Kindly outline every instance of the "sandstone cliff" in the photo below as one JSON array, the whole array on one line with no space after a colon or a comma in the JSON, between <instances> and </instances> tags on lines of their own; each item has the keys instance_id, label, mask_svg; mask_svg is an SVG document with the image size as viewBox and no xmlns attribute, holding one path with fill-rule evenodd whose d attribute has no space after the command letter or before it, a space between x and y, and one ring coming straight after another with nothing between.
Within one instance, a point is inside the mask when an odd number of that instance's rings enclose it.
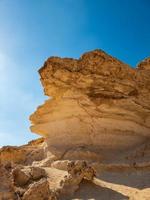
<instances>
[{"instance_id":1,"label":"sandstone cliff","mask_svg":"<svg viewBox=\"0 0 150 200\"><path fill-rule=\"evenodd\" d=\"M0 185L0 199L20 199L27 200L34 199L38 200L51 199L92 199L115 200L136 199L134 200L150 199L150 96L150 58L146 59L133 68L100 50L96 50L83 54L79 59L51 57L47 60L39 71L44 92L49 98L43 105L38 107L36 111L30 116L32 131L44 137L44 139L39 139L21 147L3 147L0 151L0 156L1 170L3 174Z\"/></svg>"},{"instance_id":2,"label":"sandstone cliff","mask_svg":"<svg viewBox=\"0 0 150 200\"><path fill-rule=\"evenodd\" d=\"M102 162L110 160L112 157L113 161L116 154L119 160L124 158L124 156L128 151L133 150L148 141L150 136L150 74L149 61L148 59L139 64L137 68L133 69L127 65L99 50L95 50L84 54L79 60L64 58L52 57L47 60L44 65L39 71L41 77L41 81L46 95L47 95L51 98L46 101L44 105L40 106L34 114L30 118L33 124L31 128L32 131L46 137L46 141L51 152L58 151L53 155L59 154L60 158L69 159L78 158L78 152L80 155L81 159L88 159L93 160L97 159ZM121 152L121 156L117 154Z\"/></svg>"}]
</instances>

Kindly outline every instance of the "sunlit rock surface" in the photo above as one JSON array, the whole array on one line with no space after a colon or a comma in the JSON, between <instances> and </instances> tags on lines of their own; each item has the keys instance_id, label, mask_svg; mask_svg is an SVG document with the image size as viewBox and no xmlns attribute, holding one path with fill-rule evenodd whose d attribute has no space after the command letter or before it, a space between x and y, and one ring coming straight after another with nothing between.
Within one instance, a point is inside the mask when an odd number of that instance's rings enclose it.
<instances>
[{"instance_id":1,"label":"sunlit rock surface","mask_svg":"<svg viewBox=\"0 0 150 200\"><path fill-rule=\"evenodd\" d=\"M44 137L30 142L26 145L18 147L7 146L0 149L0 200L66 200L77 199L83 200L87 199L102 200L150 200L150 58L144 59L135 69L100 50L95 50L84 54L79 59L51 57L47 60L39 71L40 79L44 89L44 93L50 98L43 105L39 106L35 112L30 116L31 123L31 131Z\"/></svg>"},{"instance_id":2,"label":"sunlit rock surface","mask_svg":"<svg viewBox=\"0 0 150 200\"><path fill-rule=\"evenodd\" d=\"M76 158L105 161L121 153L122 153L121 157L129 151L138 147L149 140L150 136L150 74L149 59L142 62L134 69L118 60L108 55L104 52L100 50L96 50L84 54L78 59L51 57L45 62L43 67L39 71L45 94L51 97L43 105L37 108L37 111L29 118L32 122L31 130L45 137L49 150L57 156L71 159Z\"/></svg>"}]
</instances>

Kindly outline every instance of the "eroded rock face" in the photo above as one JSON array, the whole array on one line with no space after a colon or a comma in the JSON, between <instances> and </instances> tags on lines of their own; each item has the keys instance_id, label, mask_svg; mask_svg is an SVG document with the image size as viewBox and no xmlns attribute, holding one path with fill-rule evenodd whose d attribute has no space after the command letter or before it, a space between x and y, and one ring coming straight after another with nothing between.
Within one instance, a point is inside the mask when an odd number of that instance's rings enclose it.
<instances>
[{"instance_id":1,"label":"eroded rock face","mask_svg":"<svg viewBox=\"0 0 150 200\"><path fill-rule=\"evenodd\" d=\"M19 147L17 146L5 146L0 149L0 163L7 164L11 163L18 164L24 164L28 165L32 163L34 161L39 161L43 159L45 153L44 152L44 146L45 146L44 142L44 138L39 138L39 139L32 141L31 141L27 144Z\"/></svg>"},{"instance_id":2,"label":"eroded rock face","mask_svg":"<svg viewBox=\"0 0 150 200\"><path fill-rule=\"evenodd\" d=\"M5 199L9 200L17 198L16 197L13 184L12 176L10 172L11 172L10 168L7 168L7 166L0 164L0 200L7 200Z\"/></svg>"},{"instance_id":3,"label":"eroded rock face","mask_svg":"<svg viewBox=\"0 0 150 200\"><path fill-rule=\"evenodd\" d=\"M71 159L69 158L75 159L79 158L87 160L97 160L101 161L108 160L117 152L122 152L123 154L141 145L150 139L150 75L149 58L139 64L137 68L135 69L108 55L104 52L100 50L96 50L84 54L78 59L51 57L45 62L43 67L39 71L45 94L51 97L42 106L38 107L36 112L31 115L30 119L32 123L31 130L32 131L46 137L47 149L58 158Z\"/></svg>"},{"instance_id":4,"label":"eroded rock face","mask_svg":"<svg viewBox=\"0 0 150 200\"><path fill-rule=\"evenodd\" d=\"M146 200L150 199L150 184L149 180L150 174L150 71L150 59L145 59L134 69L100 50L96 50L91 52L86 53L78 59L52 57L47 60L44 65L39 71L44 91L49 98L43 105L38 107L35 113L31 115L30 119L32 123L31 130L36 133L45 137L30 142L26 145L16 147L6 146L0 149L0 200L60 200L83 199L125 200L129 199L140 200Z\"/></svg>"}]
</instances>

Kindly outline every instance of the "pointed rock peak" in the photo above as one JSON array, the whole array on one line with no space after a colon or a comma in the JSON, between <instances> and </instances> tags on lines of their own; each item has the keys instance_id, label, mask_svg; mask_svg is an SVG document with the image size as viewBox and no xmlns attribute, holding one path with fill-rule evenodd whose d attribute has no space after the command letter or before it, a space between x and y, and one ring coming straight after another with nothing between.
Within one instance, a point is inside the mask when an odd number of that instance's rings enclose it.
<instances>
[{"instance_id":1,"label":"pointed rock peak","mask_svg":"<svg viewBox=\"0 0 150 200\"><path fill-rule=\"evenodd\" d=\"M97 56L95 55L100 56L109 56L106 52L100 49L96 49L91 51L86 52L81 55L81 59L87 56L89 56L89 57L93 55L93 56Z\"/></svg>"},{"instance_id":2,"label":"pointed rock peak","mask_svg":"<svg viewBox=\"0 0 150 200\"><path fill-rule=\"evenodd\" d=\"M114 57L113 57L104 51L100 49L94 49L96 50L89 51L83 54L80 59L84 59L89 58L90 59L94 59L99 57L100 59L100 57L104 59L110 61L108 60L120 63L124 63L118 59Z\"/></svg>"}]
</instances>

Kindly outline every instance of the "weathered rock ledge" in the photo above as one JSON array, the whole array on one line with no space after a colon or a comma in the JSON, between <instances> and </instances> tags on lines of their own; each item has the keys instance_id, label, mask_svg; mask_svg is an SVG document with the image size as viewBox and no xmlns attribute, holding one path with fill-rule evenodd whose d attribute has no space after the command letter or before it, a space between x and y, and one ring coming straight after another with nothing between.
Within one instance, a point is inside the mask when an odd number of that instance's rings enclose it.
<instances>
[{"instance_id":1,"label":"weathered rock ledge","mask_svg":"<svg viewBox=\"0 0 150 200\"><path fill-rule=\"evenodd\" d=\"M12 147L8 146L0 149L0 191L0 200L69 200L73 199L118 200L150 200L150 91L150 58L144 59L135 69L100 50L95 50L84 54L79 59L51 57L47 60L39 71L44 92L49 98L43 105L39 106L35 112L30 116L31 124L31 131L36 133L44 137L19 147Z\"/></svg>"},{"instance_id":2,"label":"weathered rock ledge","mask_svg":"<svg viewBox=\"0 0 150 200\"><path fill-rule=\"evenodd\" d=\"M39 71L45 94L51 98L46 101L44 105L40 106L35 113L31 115L30 119L32 123L31 130L45 137L50 152L57 157L67 159L78 159L78 157L87 160L98 160L101 162L106 161L115 156L123 158L123 154L127 157L128 152L148 142L150 135L150 77L149 58L142 62L134 69L100 50L96 50L84 54L78 59L51 57L45 62L43 67Z\"/></svg>"}]
</instances>

